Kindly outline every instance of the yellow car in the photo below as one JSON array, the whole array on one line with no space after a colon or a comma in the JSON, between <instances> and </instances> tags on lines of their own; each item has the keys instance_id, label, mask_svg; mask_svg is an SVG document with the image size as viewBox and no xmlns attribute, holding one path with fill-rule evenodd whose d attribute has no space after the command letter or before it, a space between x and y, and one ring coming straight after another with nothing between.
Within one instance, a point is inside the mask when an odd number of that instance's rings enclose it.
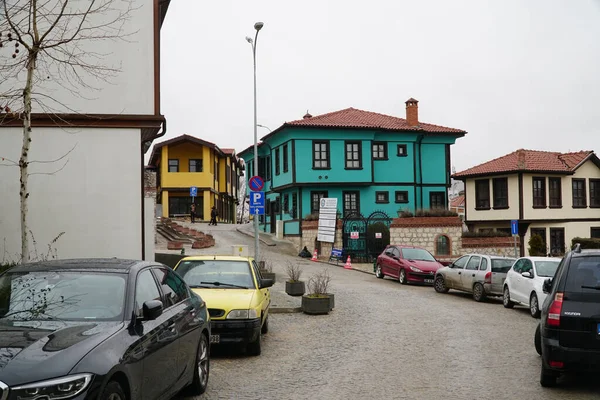
<instances>
[{"instance_id":1,"label":"yellow car","mask_svg":"<svg viewBox=\"0 0 600 400\"><path fill-rule=\"evenodd\" d=\"M261 355L261 335L268 333L268 314L271 301L269 287L273 286L273 280L262 278L257 264L254 259L236 256L192 256L181 259L174 269L180 275L190 288L206 302L211 320L211 332L210 343L215 344L235 344L244 345L248 354L255 355Z\"/></svg>"}]
</instances>

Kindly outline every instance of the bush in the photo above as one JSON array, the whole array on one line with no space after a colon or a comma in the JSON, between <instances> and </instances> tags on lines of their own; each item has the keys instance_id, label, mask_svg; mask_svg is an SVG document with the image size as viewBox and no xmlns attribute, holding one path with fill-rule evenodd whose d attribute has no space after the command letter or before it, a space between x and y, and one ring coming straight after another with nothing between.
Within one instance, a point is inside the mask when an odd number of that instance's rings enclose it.
<instances>
[{"instance_id":1,"label":"bush","mask_svg":"<svg viewBox=\"0 0 600 400\"><path fill-rule=\"evenodd\" d=\"M600 249L600 239L596 238L584 238L576 237L572 239L572 247L574 247L576 243L580 244L582 249Z\"/></svg>"},{"instance_id":2,"label":"bush","mask_svg":"<svg viewBox=\"0 0 600 400\"><path fill-rule=\"evenodd\" d=\"M304 219L306 221L318 221L319 217L319 214L317 213L313 213L305 216Z\"/></svg>"},{"instance_id":3,"label":"bush","mask_svg":"<svg viewBox=\"0 0 600 400\"><path fill-rule=\"evenodd\" d=\"M302 269L299 264L292 262L288 261L287 263L287 267L288 281L291 282L299 282L302 274Z\"/></svg>"},{"instance_id":4,"label":"bush","mask_svg":"<svg viewBox=\"0 0 600 400\"><path fill-rule=\"evenodd\" d=\"M446 209L423 209L417 210L414 214L410 211L405 209L398 210L400 218L409 218L414 216L417 217L455 217L459 215L457 213Z\"/></svg>"},{"instance_id":5,"label":"bush","mask_svg":"<svg viewBox=\"0 0 600 400\"><path fill-rule=\"evenodd\" d=\"M329 273L325 270L316 274L309 278L308 285L309 292L311 297L320 297L324 296L328 294L329 286L331 279Z\"/></svg>"},{"instance_id":6,"label":"bush","mask_svg":"<svg viewBox=\"0 0 600 400\"><path fill-rule=\"evenodd\" d=\"M501 231L482 231L478 232L464 232L462 233L462 237L466 238L487 237L508 237L512 236L509 233Z\"/></svg>"},{"instance_id":7,"label":"bush","mask_svg":"<svg viewBox=\"0 0 600 400\"><path fill-rule=\"evenodd\" d=\"M541 256L543 257L547 255L547 249L542 237L539 235L535 234L530 237L528 244L529 246L528 252L529 251L530 256Z\"/></svg>"}]
</instances>

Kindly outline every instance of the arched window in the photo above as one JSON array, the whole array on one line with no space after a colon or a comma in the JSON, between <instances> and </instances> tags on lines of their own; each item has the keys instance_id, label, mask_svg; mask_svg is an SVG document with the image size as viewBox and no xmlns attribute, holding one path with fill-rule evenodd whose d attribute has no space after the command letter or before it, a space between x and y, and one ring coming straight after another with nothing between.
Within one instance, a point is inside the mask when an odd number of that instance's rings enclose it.
<instances>
[{"instance_id":1,"label":"arched window","mask_svg":"<svg viewBox=\"0 0 600 400\"><path fill-rule=\"evenodd\" d=\"M436 255L449 255L451 254L450 249L450 240L447 236L443 235L439 235L436 239Z\"/></svg>"}]
</instances>

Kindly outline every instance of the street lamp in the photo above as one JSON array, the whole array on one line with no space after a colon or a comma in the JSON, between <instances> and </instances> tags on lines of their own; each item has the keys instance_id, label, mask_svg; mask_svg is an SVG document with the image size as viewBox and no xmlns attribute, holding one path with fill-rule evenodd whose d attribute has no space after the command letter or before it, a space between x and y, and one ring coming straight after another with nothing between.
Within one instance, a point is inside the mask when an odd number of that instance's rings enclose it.
<instances>
[{"instance_id":1,"label":"street lamp","mask_svg":"<svg viewBox=\"0 0 600 400\"><path fill-rule=\"evenodd\" d=\"M272 130L268 127L264 125L258 124L256 125L259 127L264 128L269 130L269 132L272 132Z\"/></svg>"},{"instance_id":2,"label":"street lamp","mask_svg":"<svg viewBox=\"0 0 600 400\"><path fill-rule=\"evenodd\" d=\"M254 169L254 174L256 175L259 169L258 164L258 150L257 127L257 95L256 72L256 49L258 33L264 25L262 22L257 22L253 25L256 32L254 40L250 37L246 37L246 40L251 44L253 56L254 88ZM255 258L258 263L259 261L259 222L256 214L254 216L254 224L255 246Z\"/></svg>"}]
</instances>

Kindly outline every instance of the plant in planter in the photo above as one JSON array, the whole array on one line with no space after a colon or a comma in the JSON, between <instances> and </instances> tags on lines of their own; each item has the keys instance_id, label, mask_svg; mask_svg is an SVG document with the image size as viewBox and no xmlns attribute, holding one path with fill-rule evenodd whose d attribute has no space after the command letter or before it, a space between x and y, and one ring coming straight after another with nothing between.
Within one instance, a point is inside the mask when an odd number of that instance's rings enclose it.
<instances>
[{"instance_id":1,"label":"plant in planter","mask_svg":"<svg viewBox=\"0 0 600 400\"><path fill-rule=\"evenodd\" d=\"M287 270L288 278L286 282L285 290L288 295L293 296L301 296L305 294L305 282L300 280L302 274L302 270L298 263L288 262L287 265Z\"/></svg>"},{"instance_id":2,"label":"plant in planter","mask_svg":"<svg viewBox=\"0 0 600 400\"><path fill-rule=\"evenodd\" d=\"M276 275L273 271L272 264L270 261L266 260L262 260L260 261L259 262L259 270L261 275L263 279L272 279L274 283L276 280Z\"/></svg>"},{"instance_id":3,"label":"plant in planter","mask_svg":"<svg viewBox=\"0 0 600 400\"><path fill-rule=\"evenodd\" d=\"M333 308L333 294L328 292L331 278L327 271L323 270L310 278L308 282L309 294L302 295L302 311L307 314L313 315L328 314Z\"/></svg>"}]
</instances>

